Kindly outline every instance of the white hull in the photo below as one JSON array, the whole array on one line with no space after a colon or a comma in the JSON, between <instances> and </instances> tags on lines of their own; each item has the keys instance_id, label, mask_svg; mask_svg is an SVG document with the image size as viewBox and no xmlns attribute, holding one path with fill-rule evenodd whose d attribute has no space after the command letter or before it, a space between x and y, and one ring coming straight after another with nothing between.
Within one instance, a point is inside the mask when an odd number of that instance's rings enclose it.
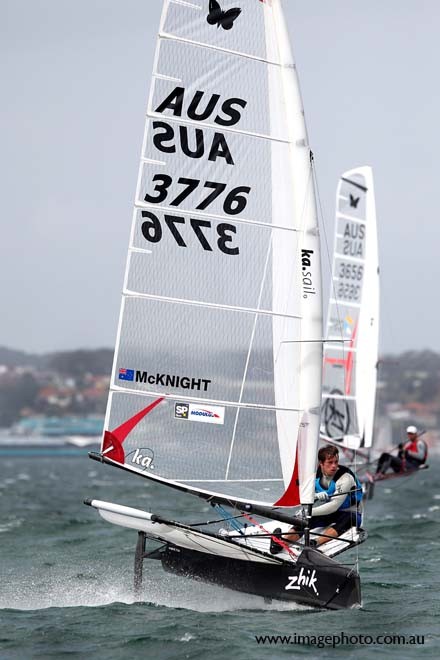
<instances>
[{"instance_id":1,"label":"white hull","mask_svg":"<svg viewBox=\"0 0 440 660\"><path fill-rule=\"evenodd\" d=\"M186 549L228 558L270 564L277 564L281 561L295 564L303 548L301 544L289 547L290 552L284 549L278 555L271 555L269 550L271 539L270 535L279 527L282 533L287 533L290 528L289 524L272 520L264 521L261 526L249 526L245 528L243 538L236 532L207 533L178 522L159 520L154 514L133 508L98 500L90 500L89 504L96 509L107 522L138 531L143 531L151 538L161 542L173 544ZM347 549L364 541L366 537L366 533L353 527L336 539L323 544L318 552L328 557L334 557Z\"/></svg>"}]
</instances>

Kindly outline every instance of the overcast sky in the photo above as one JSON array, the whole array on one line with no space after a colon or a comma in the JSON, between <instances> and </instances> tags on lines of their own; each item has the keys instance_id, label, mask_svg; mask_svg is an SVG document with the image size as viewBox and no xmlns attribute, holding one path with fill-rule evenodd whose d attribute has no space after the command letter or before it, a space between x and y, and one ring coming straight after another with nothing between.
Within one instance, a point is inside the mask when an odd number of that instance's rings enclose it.
<instances>
[{"instance_id":1,"label":"overcast sky","mask_svg":"<svg viewBox=\"0 0 440 660\"><path fill-rule=\"evenodd\" d=\"M144 122L144 117L162 0L0 0L0 71L1 75L0 170L2 212L0 254L2 324L0 330L0 345L33 352L114 346ZM440 2L435 0L283 0L298 69L311 145L315 155L321 201L330 238L333 230L334 198L339 174L358 165L372 165L375 178L381 269L381 353L430 348L440 352L440 247L438 223L439 210L440 32Z\"/></svg>"}]
</instances>

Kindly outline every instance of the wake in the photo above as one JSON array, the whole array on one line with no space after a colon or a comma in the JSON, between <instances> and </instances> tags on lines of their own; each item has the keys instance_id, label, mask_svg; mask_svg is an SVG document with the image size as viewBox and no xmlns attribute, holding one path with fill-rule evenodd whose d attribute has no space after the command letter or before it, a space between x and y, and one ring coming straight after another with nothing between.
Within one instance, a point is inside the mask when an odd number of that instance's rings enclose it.
<instances>
[{"instance_id":1,"label":"wake","mask_svg":"<svg viewBox=\"0 0 440 660\"><path fill-rule=\"evenodd\" d=\"M58 571L48 571L45 576L20 576L19 580L5 584L0 595L0 609L39 610L48 608L85 607L100 607L118 603L129 605L143 603L153 606L196 611L202 613L217 613L241 610L270 611L303 611L311 608L292 602L275 601L266 604L262 597L237 592L215 585L211 585L177 576L168 575L159 570L153 575L145 570L144 584L139 598L135 598L131 577L125 573L114 578L104 575L82 572L71 575Z\"/></svg>"}]
</instances>

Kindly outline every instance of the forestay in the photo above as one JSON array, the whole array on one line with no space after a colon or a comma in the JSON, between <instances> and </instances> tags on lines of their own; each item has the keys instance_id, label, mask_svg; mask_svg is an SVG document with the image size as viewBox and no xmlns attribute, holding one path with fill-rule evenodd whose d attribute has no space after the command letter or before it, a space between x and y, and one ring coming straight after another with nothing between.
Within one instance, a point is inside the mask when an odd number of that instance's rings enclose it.
<instances>
[{"instance_id":1,"label":"forestay","mask_svg":"<svg viewBox=\"0 0 440 660\"><path fill-rule=\"evenodd\" d=\"M164 4L148 106L118 334L102 451L106 459L149 477L241 501L288 506L299 502L294 470L298 436L304 441L300 456L301 503L312 502L321 395L322 329L319 241L309 151L301 101L279 0L223 0L219 3L202 0L168 0Z\"/></svg>"},{"instance_id":2,"label":"forestay","mask_svg":"<svg viewBox=\"0 0 440 660\"><path fill-rule=\"evenodd\" d=\"M372 171L370 167L361 167L344 173L341 178L337 189L334 254L331 289L327 325L327 337L330 341L324 350L322 433L350 448L371 447L372 441L377 372L379 325L379 273L376 216Z\"/></svg>"}]
</instances>

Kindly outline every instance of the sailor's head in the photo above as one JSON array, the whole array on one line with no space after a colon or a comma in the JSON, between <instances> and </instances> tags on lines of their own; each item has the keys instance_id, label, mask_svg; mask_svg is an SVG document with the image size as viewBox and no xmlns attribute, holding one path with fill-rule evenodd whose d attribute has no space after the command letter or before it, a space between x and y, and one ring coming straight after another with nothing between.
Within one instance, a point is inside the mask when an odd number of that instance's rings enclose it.
<instances>
[{"instance_id":1,"label":"sailor's head","mask_svg":"<svg viewBox=\"0 0 440 660\"><path fill-rule=\"evenodd\" d=\"M330 445L326 445L319 450L318 455L319 466L321 467L321 470L324 475L329 477L333 477L337 471L339 467L339 452L337 447Z\"/></svg>"},{"instance_id":2,"label":"sailor's head","mask_svg":"<svg viewBox=\"0 0 440 660\"><path fill-rule=\"evenodd\" d=\"M407 427L406 431L408 436L411 438L415 437L417 434L417 427L413 425L411 425Z\"/></svg>"}]
</instances>

